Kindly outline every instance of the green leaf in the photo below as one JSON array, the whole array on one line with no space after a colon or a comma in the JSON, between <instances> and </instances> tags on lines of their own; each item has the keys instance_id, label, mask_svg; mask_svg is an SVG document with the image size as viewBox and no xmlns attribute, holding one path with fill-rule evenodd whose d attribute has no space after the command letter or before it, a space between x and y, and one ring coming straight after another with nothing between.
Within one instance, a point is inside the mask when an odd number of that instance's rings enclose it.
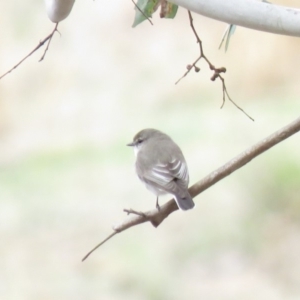
<instances>
[{"instance_id":1,"label":"green leaf","mask_svg":"<svg viewBox=\"0 0 300 300\"><path fill-rule=\"evenodd\" d=\"M137 4L138 8L136 6L135 8L136 12L134 22L132 26L133 27L135 27L144 21L148 18L151 18L153 13L156 11L159 5L159 0L138 0Z\"/></svg>"},{"instance_id":2,"label":"green leaf","mask_svg":"<svg viewBox=\"0 0 300 300\"><path fill-rule=\"evenodd\" d=\"M232 25L232 23L229 28L226 41L225 46L225 53L228 49L228 48L231 36L234 34L236 27L236 25Z\"/></svg>"},{"instance_id":3,"label":"green leaf","mask_svg":"<svg viewBox=\"0 0 300 300\"><path fill-rule=\"evenodd\" d=\"M221 42L219 46L219 50L222 46L224 41L225 41L225 53L228 50L230 39L233 34L234 34L236 27L236 25L230 24L226 30L222 38Z\"/></svg>"},{"instance_id":4,"label":"green leaf","mask_svg":"<svg viewBox=\"0 0 300 300\"><path fill-rule=\"evenodd\" d=\"M169 18L173 19L176 15L177 14L178 6L175 4L168 2L167 5L167 12L165 16L165 18Z\"/></svg>"}]
</instances>

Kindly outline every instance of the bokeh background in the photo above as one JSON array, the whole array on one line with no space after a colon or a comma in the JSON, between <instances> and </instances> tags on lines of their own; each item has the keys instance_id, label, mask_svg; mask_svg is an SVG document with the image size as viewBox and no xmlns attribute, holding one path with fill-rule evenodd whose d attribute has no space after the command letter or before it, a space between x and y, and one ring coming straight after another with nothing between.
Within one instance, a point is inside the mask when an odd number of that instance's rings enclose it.
<instances>
[{"instance_id":1,"label":"bokeh background","mask_svg":"<svg viewBox=\"0 0 300 300\"><path fill-rule=\"evenodd\" d=\"M156 230L147 223L131 229L115 237L82 263L81 258L97 243L111 233L112 225L126 218L122 208L145 210L155 207L155 197L145 189L135 176L133 151L125 146L141 128L154 127L166 132L180 145L189 164L191 183L196 182L256 142L298 117L300 109L300 39L238 28L232 39L227 54L217 49L226 24L195 15L195 25L202 40L206 54L216 66L227 66L225 78L231 97L254 118L255 122L249 120L228 101L220 111L222 100L221 83L209 81L211 73L203 62L199 64L201 73L192 73L178 84L174 84L198 54L198 48L189 25L186 10L180 9L175 20L162 20L155 16L153 26L146 22L136 28L130 28L135 14L131 1L77 1L69 17L61 23L44 61L39 63L43 48L34 54L16 70L0 81L0 300L78 300L193 299L221 300L300 299L300 135L296 135L272 149L197 197L195 209L185 213L175 212ZM33 49L52 30L53 24L47 19L43 1L0 1L0 69L2 74ZM298 1L273 1L278 4L300 7Z\"/></svg>"}]
</instances>

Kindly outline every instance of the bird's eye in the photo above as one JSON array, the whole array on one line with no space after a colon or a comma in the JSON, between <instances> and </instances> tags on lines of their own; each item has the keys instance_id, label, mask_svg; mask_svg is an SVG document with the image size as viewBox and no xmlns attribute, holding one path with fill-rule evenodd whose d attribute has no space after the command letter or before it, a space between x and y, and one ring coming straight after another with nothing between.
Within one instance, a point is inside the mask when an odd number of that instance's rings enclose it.
<instances>
[{"instance_id":1,"label":"bird's eye","mask_svg":"<svg viewBox=\"0 0 300 300\"><path fill-rule=\"evenodd\" d=\"M137 143L138 145L142 143L143 141L140 137L137 141Z\"/></svg>"}]
</instances>

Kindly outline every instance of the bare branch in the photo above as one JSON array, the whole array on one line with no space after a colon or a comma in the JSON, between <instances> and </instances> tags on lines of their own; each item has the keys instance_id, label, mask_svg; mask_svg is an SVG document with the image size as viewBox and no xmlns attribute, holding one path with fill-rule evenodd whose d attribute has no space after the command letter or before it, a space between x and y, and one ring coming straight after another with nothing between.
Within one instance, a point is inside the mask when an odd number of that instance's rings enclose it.
<instances>
[{"instance_id":1,"label":"bare branch","mask_svg":"<svg viewBox=\"0 0 300 300\"><path fill-rule=\"evenodd\" d=\"M85 256L82 260L83 261L87 259L90 255L91 254L96 250L103 244L110 239L119 232L116 231L111 234L104 240L87 253Z\"/></svg>"},{"instance_id":2,"label":"bare branch","mask_svg":"<svg viewBox=\"0 0 300 300\"><path fill-rule=\"evenodd\" d=\"M54 29L50 35L50 37L49 37L47 45L43 55L42 56L39 61L40 62L45 58L46 54L46 53L48 50L53 36L56 31L58 32L57 28L59 23L56 23Z\"/></svg>"},{"instance_id":3,"label":"bare branch","mask_svg":"<svg viewBox=\"0 0 300 300\"><path fill-rule=\"evenodd\" d=\"M239 106L235 103L229 95L226 87L225 80L221 75L221 74L226 72L226 68L224 67L216 68L210 61L204 53L202 42L194 26L192 15L190 11L188 11L190 26L196 38L197 42L199 45L199 53L200 53L198 57L192 64L187 66L187 70L183 75L183 76L178 79L175 84L177 84L185 77L189 74L192 69L196 70L194 71L199 73L200 69L200 68L195 65L203 58L206 62L211 70L214 71L213 75L211 78L212 81L214 81L218 78L221 80L222 84L222 89L223 95L221 109L225 105L226 96L230 102L231 102L242 112L249 118L253 121L255 120L248 114Z\"/></svg>"},{"instance_id":4,"label":"bare branch","mask_svg":"<svg viewBox=\"0 0 300 300\"><path fill-rule=\"evenodd\" d=\"M142 212L139 212L131 209L124 209L122 210L128 214L126 215L133 214L145 217L147 216Z\"/></svg>"},{"instance_id":5,"label":"bare branch","mask_svg":"<svg viewBox=\"0 0 300 300\"><path fill-rule=\"evenodd\" d=\"M296 119L296 120L267 137L249 148L228 162L199 181L189 188L189 192L192 197L195 197L219 181L245 165L259 155L296 133L300 131L300 117ZM141 213L131 215L123 221L113 227L114 232L86 255L83 260L87 258L91 253L102 245L113 236L134 226L150 221L154 227L158 227L170 214L178 209L178 208L174 200L172 199L160 207L160 211L156 209ZM127 213L136 212L131 210L126 210Z\"/></svg>"},{"instance_id":6,"label":"bare branch","mask_svg":"<svg viewBox=\"0 0 300 300\"><path fill-rule=\"evenodd\" d=\"M0 80L4 77L10 73L20 65L29 57L40 48L48 41L48 43L43 55L40 59L39 61L42 61L44 58L48 49L53 36L56 31L57 31L58 23L56 23L54 28L52 32L45 38L41 41L39 43L34 49L19 62L13 67L5 73L4 74L0 76Z\"/></svg>"},{"instance_id":7,"label":"bare branch","mask_svg":"<svg viewBox=\"0 0 300 300\"><path fill-rule=\"evenodd\" d=\"M238 105L235 103L229 95L226 87L224 78L223 77L219 75L220 76L218 76L222 83L223 99L223 101L221 107L222 109L225 103L225 99L227 95L228 100L235 106L240 110L253 121L255 120L248 114Z\"/></svg>"}]
</instances>

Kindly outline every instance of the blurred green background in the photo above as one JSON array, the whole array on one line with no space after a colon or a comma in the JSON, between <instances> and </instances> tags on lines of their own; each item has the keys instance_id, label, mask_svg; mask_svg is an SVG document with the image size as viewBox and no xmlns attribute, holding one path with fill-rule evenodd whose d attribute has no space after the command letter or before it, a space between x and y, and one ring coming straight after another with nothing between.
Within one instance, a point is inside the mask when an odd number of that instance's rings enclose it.
<instances>
[{"instance_id":1,"label":"blurred green background","mask_svg":"<svg viewBox=\"0 0 300 300\"><path fill-rule=\"evenodd\" d=\"M209 81L211 73L203 62L199 64L201 73L192 73L175 86L176 81L185 71L185 67L198 56L198 47L189 25L186 10L180 9L175 20L162 20L155 16L153 27L147 21L135 29L131 29L134 13L132 2L108 1L77 1L70 16L59 27L60 35L56 34L44 61L37 63L44 50L38 51L16 70L0 81L0 300L70 299L75 300L196 299L221 300L300 299L300 135L296 135L272 149L197 197L195 209L186 213L176 212L157 229L145 224L131 229L115 237L82 264L81 259L91 248L110 233L112 225L126 218L122 208L141 210L155 208L155 197L144 188L135 175L133 150L125 146L140 129L152 127L165 131L181 146L189 165L191 185L253 144L298 117L300 109L300 39L280 36L238 28L232 40L227 54L217 49L226 26L222 23L195 15L195 25L202 40L206 54L216 66L227 66L225 78L231 97L254 118L255 122L250 121L229 102L220 110L222 100L221 83ZM28 53L54 27L47 18L43 1L31 0L24 2L0 1L0 69L2 74ZM298 1L277 1L278 4L299 6Z\"/></svg>"}]
</instances>

